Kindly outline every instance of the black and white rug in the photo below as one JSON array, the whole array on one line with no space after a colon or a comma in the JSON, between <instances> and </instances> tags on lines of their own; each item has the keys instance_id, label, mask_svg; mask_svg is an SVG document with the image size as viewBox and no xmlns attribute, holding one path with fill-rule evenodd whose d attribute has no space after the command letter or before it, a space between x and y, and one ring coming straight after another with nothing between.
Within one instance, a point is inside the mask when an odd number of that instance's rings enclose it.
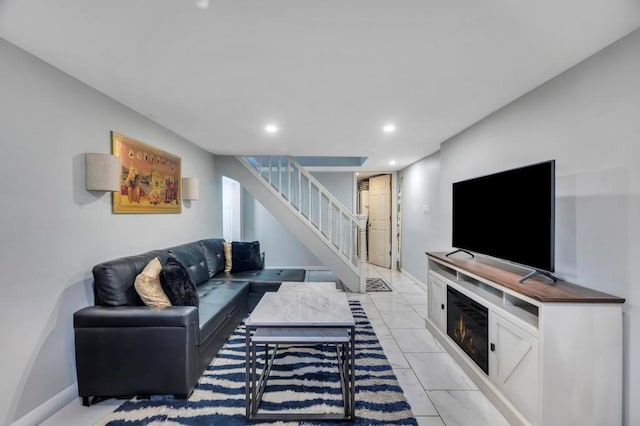
<instances>
[{"instance_id":1,"label":"black and white rug","mask_svg":"<svg viewBox=\"0 0 640 426\"><path fill-rule=\"evenodd\" d=\"M177 400L169 396L153 397L149 400L130 400L96 424L113 426L126 425L245 425L245 344L245 326L240 324L200 379L191 397L187 400ZM301 411L320 413L342 413L342 405L340 385L334 348L326 344L310 347L293 347L279 353L263 397L260 411L272 413ZM382 424L417 424L395 375L371 326L359 302L350 301L356 325L356 419L353 424L359 425ZM291 424L320 425L325 423L309 422L277 422L277 424Z\"/></svg>"},{"instance_id":2,"label":"black and white rug","mask_svg":"<svg viewBox=\"0 0 640 426\"><path fill-rule=\"evenodd\" d=\"M384 280L380 278L366 278L366 292L391 292L392 290Z\"/></svg>"}]
</instances>

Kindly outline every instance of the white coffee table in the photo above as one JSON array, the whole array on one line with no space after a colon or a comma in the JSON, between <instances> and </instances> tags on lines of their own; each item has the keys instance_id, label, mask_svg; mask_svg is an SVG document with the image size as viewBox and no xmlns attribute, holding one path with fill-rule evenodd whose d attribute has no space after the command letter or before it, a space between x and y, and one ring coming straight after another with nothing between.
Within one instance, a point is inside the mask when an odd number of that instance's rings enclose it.
<instances>
[{"instance_id":1,"label":"white coffee table","mask_svg":"<svg viewBox=\"0 0 640 426\"><path fill-rule=\"evenodd\" d=\"M336 287L335 282L282 282L277 292L300 291L310 291L333 292L340 292Z\"/></svg>"},{"instance_id":2,"label":"white coffee table","mask_svg":"<svg viewBox=\"0 0 640 426\"><path fill-rule=\"evenodd\" d=\"M355 322L345 293L334 291L286 291L266 293L246 321L246 419L275 420L354 420L355 407ZM287 350L280 345L314 345L316 344L328 344L336 346L341 383L344 414L324 413L258 413L261 400L278 350ZM261 375L257 376L257 354L256 348L258 344L265 344L265 353L264 368ZM269 353L269 346L273 347L271 357Z\"/></svg>"}]
</instances>

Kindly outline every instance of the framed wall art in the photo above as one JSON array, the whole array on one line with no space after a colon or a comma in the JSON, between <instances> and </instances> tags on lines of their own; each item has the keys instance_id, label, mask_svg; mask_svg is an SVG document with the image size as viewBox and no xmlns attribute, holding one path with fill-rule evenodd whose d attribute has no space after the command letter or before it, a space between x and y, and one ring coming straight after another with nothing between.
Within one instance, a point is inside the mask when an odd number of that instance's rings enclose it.
<instances>
[{"instance_id":1,"label":"framed wall art","mask_svg":"<svg viewBox=\"0 0 640 426\"><path fill-rule=\"evenodd\" d=\"M181 158L115 132L111 132L112 146L112 153L120 159L120 190L113 193L113 213L181 213Z\"/></svg>"}]
</instances>

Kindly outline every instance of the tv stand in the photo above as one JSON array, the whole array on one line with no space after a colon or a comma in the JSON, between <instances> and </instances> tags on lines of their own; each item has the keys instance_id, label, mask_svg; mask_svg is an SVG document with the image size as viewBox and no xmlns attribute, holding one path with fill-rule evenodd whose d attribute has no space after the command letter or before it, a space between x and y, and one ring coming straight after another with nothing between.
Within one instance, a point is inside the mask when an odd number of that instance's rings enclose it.
<instances>
[{"instance_id":1,"label":"tv stand","mask_svg":"<svg viewBox=\"0 0 640 426\"><path fill-rule=\"evenodd\" d=\"M553 281L553 283L557 283L559 279L548 272L539 270L534 270L520 279L519 278L518 283L524 283L527 279L532 278L538 275L542 275L547 277Z\"/></svg>"},{"instance_id":2,"label":"tv stand","mask_svg":"<svg viewBox=\"0 0 640 426\"><path fill-rule=\"evenodd\" d=\"M473 258L475 258L475 255L469 251L462 249L456 249L446 254L446 257L448 257L454 254L459 252L463 252L468 254Z\"/></svg>"},{"instance_id":3,"label":"tv stand","mask_svg":"<svg viewBox=\"0 0 640 426\"><path fill-rule=\"evenodd\" d=\"M485 258L447 257L445 253L428 252L426 327L484 394L505 417L510 425L534 426L563 425L597 426L622 424L623 366L622 298L559 280L551 286L547 279L530 279L524 284L518 282L526 271L520 267ZM448 306L448 286L487 309L488 313L488 374L448 334L449 326L457 322Z\"/></svg>"}]
</instances>

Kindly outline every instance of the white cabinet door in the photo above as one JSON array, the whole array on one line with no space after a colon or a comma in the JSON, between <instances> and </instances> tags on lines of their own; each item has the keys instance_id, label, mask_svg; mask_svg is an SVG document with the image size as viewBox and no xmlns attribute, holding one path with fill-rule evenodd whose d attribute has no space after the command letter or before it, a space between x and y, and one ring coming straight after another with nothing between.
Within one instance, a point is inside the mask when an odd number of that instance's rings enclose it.
<instances>
[{"instance_id":1,"label":"white cabinet door","mask_svg":"<svg viewBox=\"0 0 640 426\"><path fill-rule=\"evenodd\" d=\"M431 275L430 274L428 288L429 292L428 297L428 318L433 322L436 327L446 334L446 284Z\"/></svg>"},{"instance_id":2,"label":"white cabinet door","mask_svg":"<svg viewBox=\"0 0 640 426\"><path fill-rule=\"evenodd\" d=\"M489 360L490 364L489 371L491 380L514 405L531 424L537 424L538 402L538 339L513 323L490 310L489 317L490 349Z\"/></svg>"}]
</instances>

